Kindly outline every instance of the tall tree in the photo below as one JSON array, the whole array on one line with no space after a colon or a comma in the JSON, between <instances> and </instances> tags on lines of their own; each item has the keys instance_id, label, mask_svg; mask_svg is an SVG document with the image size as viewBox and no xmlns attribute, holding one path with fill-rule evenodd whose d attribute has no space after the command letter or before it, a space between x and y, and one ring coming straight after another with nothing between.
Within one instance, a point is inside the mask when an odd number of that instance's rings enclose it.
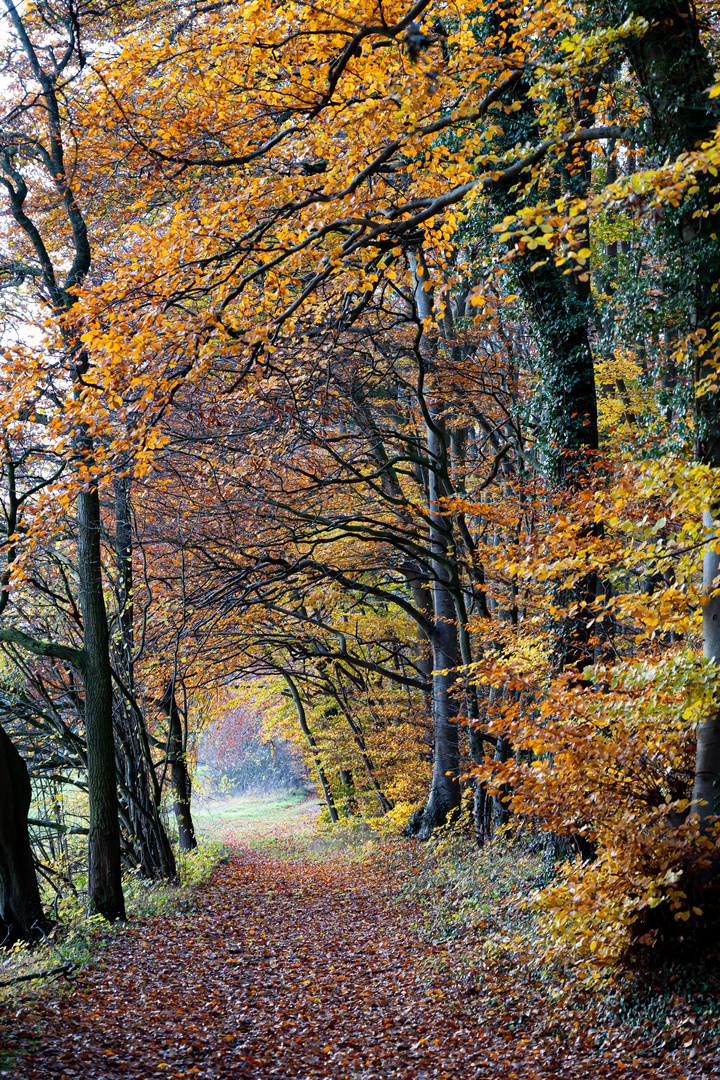
<instances>
[{"instance_id":1,"label":"tall tree","mask_svg":"<svg viewBox=\"0 0 720 1080\"><path fill-rule=\"evenodd\" d=\"M71 7L52 19L53 26L34 26L32 18L19 12L12 0L5 0L11 38L10 48L23 57L22 69L15 72L21 88L31 82L40 88L14 101L5 120L4 146L0 155L0 183L7 194L10 213L27 242L33 262L20 273L38 282L41 299L60 323L69 377L79 393L90 362L75 335L69 315L77 299L77 291L90 270L91 252L86 222L72 185L65 159L65 124L59 87L75 67L85 65L76 11ZM65 649L63 658L75 664L84 686L90 810L89 867L89 895L92 908L109 919L125 917L121 880L120 845L112 719L112 692L108 628L102 577L100 504L97 479L93 474L93 440L88 429L80 429L74 440L78 463L86 474L77 496L78 568L83 625L83 649ZM51 253L51 244L26 209L29 188L23 170L32 174L37 162L41 165L58 198L69 232L71 266L61 280ZM45 643L31 642L11 629L0 632L8 639L41 655L53 655L53 649ZM42 35L59 32L63 37L62 55L58 60L52 46L47 47Z\"/></svg>"},{"instance_id":2,"label":"tall tree","mask_svg":"<svg viewBox=\"0 0 720 1080\"><path fill-rule=\"evenodd\" d=\"M701 31L695 6L687 0L632 0L626 7L649 22L647 31L628 48L628 54L649 108L652 134L658 154L675 157L701 148L704 142L712 141L720 120L720 107L709 95L717 79ZM686 303L686 332L701 335L694 352L694 379L697 401L695 440L698 461L711 467L710 490L714 497L718 484L716 470L720 469L720 392L715 388L718 353L717 333L720 310L717 290L720 279L720 216L717 205L717 185L711 172L697 177L694 195L667 213L666 226L684 252L684 280L677 283ZM720 706L705 716L699 726L693 801L701 819L720 813ZM714 502L705 509L704 522L713 536L704 552L703 585L708 600L703 609L704 656L720 664L720 556L718 552L718 502Z\"/></svg>"}]
</instances>

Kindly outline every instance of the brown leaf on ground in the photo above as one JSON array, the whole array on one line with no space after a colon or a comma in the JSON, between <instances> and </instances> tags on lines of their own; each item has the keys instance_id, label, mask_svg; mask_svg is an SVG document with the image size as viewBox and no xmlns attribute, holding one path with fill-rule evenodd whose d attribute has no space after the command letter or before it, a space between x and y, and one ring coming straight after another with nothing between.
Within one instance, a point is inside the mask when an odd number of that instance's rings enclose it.
<instances>
[{"instance_id":1,"label":"brown leaf on ground","mask_svg":"<svg viewBox=\"0 0 720 1080\"><path fill-rule=\"evenodd\" d=\"M32 1012L14 1016L4 1044L18 1062L5 1073L15 1080L178 1078L350 1078L354 1080L456 1078L641 1078L656 1080L702 1075L702 1066L663 1060L639 1043L597 1042L596 1033L577 1023L571 1035L547 1030L545 1004L540 991L519 1010L511 972L488 965L468 987L432 965L441 950L409 928L409 907L394 900L403 868L378 861L361 865L339 853L313 859L288 837L275 853L236 844L230 862L217 868L192 911L134 924L101 953L99 963L81 974L72 993L57 1000L32 1003Z\"/></svg>"}]
</instances>

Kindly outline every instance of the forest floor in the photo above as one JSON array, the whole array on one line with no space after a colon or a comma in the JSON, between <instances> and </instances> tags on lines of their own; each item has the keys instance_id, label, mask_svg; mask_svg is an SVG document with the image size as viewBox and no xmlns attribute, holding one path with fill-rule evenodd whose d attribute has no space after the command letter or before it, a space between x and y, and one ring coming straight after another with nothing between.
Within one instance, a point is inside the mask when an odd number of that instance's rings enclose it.
<instances>
[{"instance_id":1,"label":"forest floor","mask_svg":"<svg viewBox=\"0 0 720 1080\"><path fill-rule=\"evenodd\" d=\"M423 870L423 857L409 843L331 845L317 839L314 803L246 804L238 800L205 813L202 825L223 838L229 854L186 904L160 916L134 920L95 951L94 962L79 973L69 989L20 994L0 1016L0 1074L15 1080L150 1078L278 1078L282 1080L420 1078L503 1080L618 1078L652 1080L719 1076L720 1057L690 1037L659 1040L650 1023L615 1022L561 1000L502 957L488 960L460 979L447 943L430 938L412 878Z\"/></svg>"}]
</instances>

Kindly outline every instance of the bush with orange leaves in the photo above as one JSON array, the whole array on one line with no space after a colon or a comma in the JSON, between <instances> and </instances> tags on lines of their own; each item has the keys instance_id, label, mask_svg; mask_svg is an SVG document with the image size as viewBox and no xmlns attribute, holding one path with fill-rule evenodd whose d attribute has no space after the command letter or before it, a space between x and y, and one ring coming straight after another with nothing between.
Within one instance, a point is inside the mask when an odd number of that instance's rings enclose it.
<instances>
[{"instance_id":1,"label":"bush with orange leaves","mask_svg":"<svg viewBox=\"0 0 720 1080\"><path fill-rule=\"evenodd\" d=\"M521 749L505 763L489 760L475 770L495 792L511 789L510 807L515 815L554 835L583 838L582 851L595 857L566 860L549 886L535 893L530 901L538 910L548 958L558 959L569 951L596 977L621 960L657 962L719 929L717 900L703 883L704 873L720 855L720 830L715 823L701 830L691 804L697 718L716 701L720 672L686 647L677 647L658 660L625 661L611 667L599 665L586 669L584 680L566 674L541 687L532 672L505 661L494 661L476 670L477 681L500 689L506 700L490 711L489 728Z\"/></svg>"}]
</instances>

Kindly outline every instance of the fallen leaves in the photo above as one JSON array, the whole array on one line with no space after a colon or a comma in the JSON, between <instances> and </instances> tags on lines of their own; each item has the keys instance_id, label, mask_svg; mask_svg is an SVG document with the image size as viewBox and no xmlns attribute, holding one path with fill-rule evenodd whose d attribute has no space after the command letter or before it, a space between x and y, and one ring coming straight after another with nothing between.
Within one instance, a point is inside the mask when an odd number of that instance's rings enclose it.
<instances>
[{"instance_id":1,"label":"fallen leaves","mask_svg":"<svg viewBox=\"0 0 720 1080\"><path fill-rule=\"evenodd\" d=\"M433 966L440 949L413 929L412 902L397 902L407 860L381 855L361 865L342 852L314 857L287 832L270 847L236 846L228 865L220 865L198 897L191 917L185 912L133 924L102 953L102 962L80 976L73 992L55 1001L34 1002L32 1013L14 1017L5 1048L17 1057L12 1080L53 1080L72 1077L95 1080L138 1077L269 1078L353 1077L364 1080L474 1077L535 1078L640 1077L650 1080L702 1074L668 1061L658 1070L644 1055L641 1042L625 1047L615 1040L600 1050L579 1021L572 1030L541 1031L546 999L538 986L535 1002L522 1004L513 998L514 973L506 966L488 964L470 989Z\"/></svg>"}]
</instances>

